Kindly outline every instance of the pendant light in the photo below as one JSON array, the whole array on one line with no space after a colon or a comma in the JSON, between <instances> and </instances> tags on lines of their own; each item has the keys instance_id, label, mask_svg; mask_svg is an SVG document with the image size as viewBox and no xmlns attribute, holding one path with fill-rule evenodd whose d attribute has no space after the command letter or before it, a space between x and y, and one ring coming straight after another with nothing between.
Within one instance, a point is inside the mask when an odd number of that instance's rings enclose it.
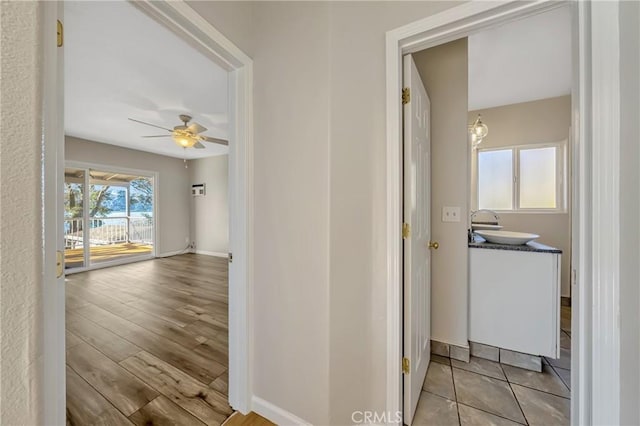
<instances>
[{"instance_id":1,"label":"pendant light","mask_svg":"<svg viewBox=\"0 0 640 426\"><path fill-rule=\"evenodd\" d=\"M488 133L488 129L487 125L482 122L480 113L477 118L468 128L469 133L471 137L471 142L474 147L481 143L484 138Z\"/></svg>"}]
</instances>

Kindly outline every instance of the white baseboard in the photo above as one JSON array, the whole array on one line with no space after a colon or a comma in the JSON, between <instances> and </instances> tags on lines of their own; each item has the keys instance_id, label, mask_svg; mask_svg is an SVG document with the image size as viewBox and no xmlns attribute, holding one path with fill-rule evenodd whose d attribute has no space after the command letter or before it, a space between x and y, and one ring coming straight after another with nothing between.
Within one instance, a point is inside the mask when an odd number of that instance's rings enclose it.
<instances>
[{"instance_id":1,"label":"white baseboard","mask_svg":"<svg viewBox=\"0 0 640 426\"><path fill-rule=\"evenodd\" d=\"M309 425L312 424L279 407L258 397L254 396L252 398L252 410L258 414L279 425L287 426L292 425Z\"/></svg>"},{"instance_id":2,"label":"white baseboard","mask_svg":"<svg viewBox=\"0 0 640 426\"><path fill-rule=\"evenodd\" d=\"M192 253L204 255L219 257L228 258L228 253L214 252L210 251L200 250L196 249L194 252L192 249Z\"/></svg>"},{"instance_id":3,"label":"white baseboard","mask_svg":"<svg viewBox=\"0 0 640 426\"><path fill-rule=\"evenodd\" d=\"M185 249L176 251L161 253L156 255L156 257L160 257L160 258L173 256L183 254L189 253L189 250L183 250Z\"/></svg>"}]
</instances>

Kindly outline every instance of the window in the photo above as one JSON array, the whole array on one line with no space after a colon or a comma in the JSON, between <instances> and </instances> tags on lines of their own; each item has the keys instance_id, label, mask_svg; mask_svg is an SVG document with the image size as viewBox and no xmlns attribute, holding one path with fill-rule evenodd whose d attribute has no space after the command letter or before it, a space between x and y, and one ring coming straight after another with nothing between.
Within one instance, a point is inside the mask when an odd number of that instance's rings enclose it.
<instances>
[{"instance_id":1,"label":"window","mask_svg":"<svg viewBox=\"0 0 640 426\"><path fill-rule=\"evenodd\" d=\"M565 199L564 186L566 141L558 143L541 145L528 145L508 148L482 149L477 151L477 208L482 209L505 211L561 211L565 209Z\"/></svg>"}]
</instances>

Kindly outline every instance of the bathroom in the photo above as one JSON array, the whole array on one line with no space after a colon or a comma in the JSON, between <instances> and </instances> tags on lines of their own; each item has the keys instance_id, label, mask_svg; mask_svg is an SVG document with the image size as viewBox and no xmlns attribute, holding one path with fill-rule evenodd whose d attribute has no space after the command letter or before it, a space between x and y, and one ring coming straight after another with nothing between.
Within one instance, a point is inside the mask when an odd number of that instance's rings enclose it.
<instances>
[{"instance_id":1,"label":"bathroom","mask_svg":"<svg viewBox=\"0 0 640 426\"><path fill-rule=\"evenodd\" d=\"M571 371L571 265L572 109L572 72L571 17L567 7L550 11L413 54L413 58L431 102L431 238L439 247L431 252L431 361L413 423L462 424L471 417L492 421L507 420L517 423L569 424ZM486 381L495 381L493 390L464 376L471 371ZM506 236L508 240L485 241L477 232L489 239ZM452 406L458 407L457 415L445 416ZM510 239L524 236L523 242Z\"/></svg>"}]
</instances>

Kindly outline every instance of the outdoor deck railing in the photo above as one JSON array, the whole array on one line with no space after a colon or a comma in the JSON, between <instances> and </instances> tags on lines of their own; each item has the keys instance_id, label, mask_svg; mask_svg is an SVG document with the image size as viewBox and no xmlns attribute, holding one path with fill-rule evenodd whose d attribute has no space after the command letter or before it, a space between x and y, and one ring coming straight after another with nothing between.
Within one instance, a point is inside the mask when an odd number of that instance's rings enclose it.
<instances>
[{"instance_id":1,"label":"outdoor deck railing","mask_svg":"<svg viewBox=\"0 0 640 426\"><path fill-rule=\"evenodd\" d=\"M153 240L153 224L151 218L141 217L122 216L120 217L89 218L89 245L104 245L131 242L147 244L152 244ZM71 219L65 219L64 228L65 249L82 248L84 243L84 231L83 218L75 218Z\"/></svg>"}]
</instances>

